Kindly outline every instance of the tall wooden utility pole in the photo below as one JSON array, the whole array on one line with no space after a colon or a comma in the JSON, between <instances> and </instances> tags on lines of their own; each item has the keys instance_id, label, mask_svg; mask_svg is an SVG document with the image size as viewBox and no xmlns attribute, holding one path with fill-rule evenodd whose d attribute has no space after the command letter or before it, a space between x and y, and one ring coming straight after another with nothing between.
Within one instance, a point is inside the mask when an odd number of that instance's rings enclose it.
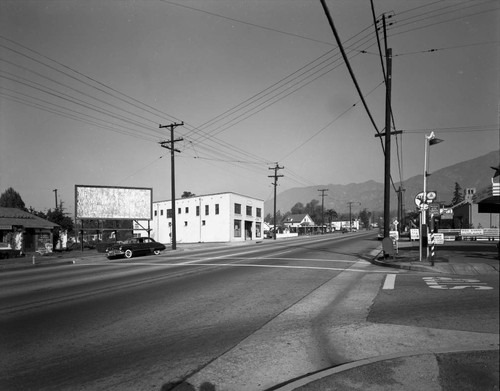
<instances>
[{"instance_id":1,"label":"tall wooden utility pole","mask_svg":"<svg viewBox=\"0 0 500 391\"><path fill-rule=\"evenodd\" d=\"M176 217L175 194L175 161L174 157L176 152L180 152L181 151L174 148L174 143L183 140L182 138L174 139L174 128L178 126L182 126L185 124L182 122L180 123L175 123L168 125L159 125L159 128L170 128L170 141L165 141L158 143L163 147L169 149L171 153L171 195L172 201L171 205L172 209L172 250L176 250Z\"/></svg>"},{"instance_id":2,"label":"tall wooden utility pole","mask_svg":"<svg viewBox=\"0 0 500 391\"><path fill-rule=\"evenodd\" d=\"M273 170L274 170L274 175L269 176L267 177L274 178L273 186L274 184L274 217L273 221L274 221L273 235L273 239L276 240L276 192L278 180L278 177L283 177L283 175L279 175L277 174L278 170L283 169L284 169L284 167L280 167L277 162L275 166L276 167L271 167L268 169Z\"/></svg>"},{"instance_id":3,"label":"tall wooden utility pole","mask_svg":"<svg viewBox=\"0 0 500 391\"><path fill-rule=\"evenodd\" d=\"M384 41L385 45L386 69L385 79L386 89L385 132L381 134L378 134L374 137L385 137L385 146L384 151L385 155L384 174L384 216L383 220L384 228L384 238L389 237L390 225L390 200L391 178L391 135L402 133L401 131L397 131L391 132L391 99L392 77L392 49L387 47L386 17L384 13L383 18Z\"/></svg>"},{"instance_id":4,"label":"tall wooden utility pole","mask_svg":"<svg viewBox=\"0 0 500 391\"><path fill-rule=\"evenodd\" d=\"M385 120L385 148L384 193L384 238L389 237L390 225L390 210L391 166L391 99L392 77L392 49L387 47L386 20L384 14L383 16L384 37L386 56L386 97Z\"/></svg>"},{"instance_id":5,"label":"tall wooden utility pole","mask_svg":"<svg viewBox=\"0 0 500 391\"><path fill-rule=\"evenodd\" d=\"M398 232L401 233L401 228L404 224L405 220L404 203L404 192L407 190L400 186L399 187L398 191L397 189L398 201L398 223L399 221L398 228Z\"/></svg>"},{"instance_id":6,"label":"tall wooden utility pole","mask_svg":"<svg viewBox=\"0 0 500 391\"><path fill-rule=\"evenodd\" d=\"M322 201L322 210L321 214L322 220L322 227L321 231L323 235L325 233L324 228L324 203L325 191L327 191L330 189L318 189L322 194L321 193Z\"/></svg>"}]
</instances>

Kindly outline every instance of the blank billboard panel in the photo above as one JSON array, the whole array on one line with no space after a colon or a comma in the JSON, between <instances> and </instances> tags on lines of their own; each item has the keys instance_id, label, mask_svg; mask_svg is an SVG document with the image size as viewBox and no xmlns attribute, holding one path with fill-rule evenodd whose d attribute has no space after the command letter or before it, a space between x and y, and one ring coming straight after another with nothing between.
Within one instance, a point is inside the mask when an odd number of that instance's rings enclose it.
<instances>
[{"instance_id":1,"label":"blank billboard panel","mask_svg":"<svg viewBox=\"0 0 500 391\"><path fill-rule=\"evenodd\" d=\"M152 188L113 187L75 185L75 219L91 219L114 220L126 219L129 220L152 220Z\"/></svg>"}]
</instances>

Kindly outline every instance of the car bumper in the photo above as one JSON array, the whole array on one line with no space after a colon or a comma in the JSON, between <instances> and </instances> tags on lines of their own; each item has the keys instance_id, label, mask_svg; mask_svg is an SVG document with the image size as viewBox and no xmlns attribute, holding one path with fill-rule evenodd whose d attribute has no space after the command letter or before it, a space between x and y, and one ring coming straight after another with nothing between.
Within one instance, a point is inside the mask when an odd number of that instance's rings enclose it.
<instances>
[{"instance_id":1,"label":"car bumper","mask_svg":"<svg viewBox=\"0 0 500 391\"><path fill-rule=\"evenodd\" d=\"M122 251L117 249L115 250L108 250L107 252L107 256L110 257L121 256L125 254L124 251Z\"/></svg>"}]
</instances>

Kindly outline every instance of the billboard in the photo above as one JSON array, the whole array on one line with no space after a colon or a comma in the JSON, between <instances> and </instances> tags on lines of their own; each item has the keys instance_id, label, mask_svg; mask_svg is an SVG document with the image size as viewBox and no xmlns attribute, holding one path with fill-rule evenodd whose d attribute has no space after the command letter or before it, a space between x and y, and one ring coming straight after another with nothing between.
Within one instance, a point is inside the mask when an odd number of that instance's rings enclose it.
<instances>
[{"instance_id":1,"label":"billboard","mask_svg":"<svg viewBox=\"0 0 500 391\"><path fill-rule=\"evenodd\" d=\"M75 185L75 219L125 220L152 220L152 198L153 200L152 188L113 187L99 186L95 186Z\"/></svg>"}]
</instances>

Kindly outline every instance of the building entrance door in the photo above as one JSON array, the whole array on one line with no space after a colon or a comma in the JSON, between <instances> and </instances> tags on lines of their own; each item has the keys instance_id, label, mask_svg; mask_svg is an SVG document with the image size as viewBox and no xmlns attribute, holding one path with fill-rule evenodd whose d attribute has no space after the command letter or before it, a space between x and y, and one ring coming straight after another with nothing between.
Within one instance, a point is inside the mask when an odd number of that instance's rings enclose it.
<instances>
[{"instance_id":1,"label":"building entrance door","mask_svg":"<svg viewBox=\"0 0 500 391\"><path fill-rule=\"evenodd\" d=\"M245 221L245 240L252 240L252 230L253 222L249 221Z\"/></svg>"}]
</instances>

